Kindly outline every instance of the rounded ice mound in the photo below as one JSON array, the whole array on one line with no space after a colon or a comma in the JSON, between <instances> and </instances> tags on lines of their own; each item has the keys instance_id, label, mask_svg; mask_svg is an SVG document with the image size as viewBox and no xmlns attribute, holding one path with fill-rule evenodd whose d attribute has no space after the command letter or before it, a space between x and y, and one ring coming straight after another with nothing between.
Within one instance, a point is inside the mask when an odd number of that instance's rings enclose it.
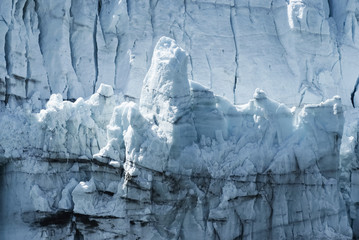
<instances>
[{"instance_id":1,"label":"rounded ice mound","mask_svg":"<svg viewBox=\"0 0 359 240\"><path fill-rule=\"evenodd\" d=\"M157 62L155 61L161 60L158 62L164 62L168 61L167 64L171 64L173 66L172 67L177 64L175 62L171 63L171 59L172 61L176 59L177 59L179 64L180 63L184 62L182 61L187 61L187 55L183 49L178 46L176 42L172 39L168 37L162 36L159 40L156 45L154 52L154 56L152 60L152 63Z\"/></svg>"},{"instance_id":2,"label":"rounded ice mound","mask_svg":"<svg viewBox=\"0 0 359 240\"><path fill-rule=\"evenodd\" d=\"M100 87L98 88L97 93L101 95L106 97L110 97L114 95L114 92L112 86L105 84L101 83Z\"/></svg>"},{"instance_id":3,"label":"rounded ice mound","mask_svg":"<svg viewBox=\"0 0 359 240\"><path fill-rule=\"evenodd\" d=\"M46 105L47 108L59 109L62 108L63 104L61 103L63 103L63 99L61 94L52 94L50 97L50 98Z\"/></svg>"},{"instance_id":4,"label":"rounded ice mound","mask_svg":"<svg viewBox=\"0 0 359 240\"><path fill-rule=\"evenodd\" d=\"M257 88L256 87L254 94L253 93L253 98L257 100L264 99L268 98L267 97L266 93L261 89Z\"/></svg>"}]
</instances>

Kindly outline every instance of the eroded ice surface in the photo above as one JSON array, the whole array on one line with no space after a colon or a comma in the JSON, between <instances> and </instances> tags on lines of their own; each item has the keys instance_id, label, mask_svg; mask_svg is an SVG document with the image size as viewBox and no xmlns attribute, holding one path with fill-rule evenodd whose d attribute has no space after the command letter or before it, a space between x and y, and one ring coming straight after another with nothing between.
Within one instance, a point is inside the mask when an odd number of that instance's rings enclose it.
<instances>
[{"instance_id":1,"label":"eroded ice surface","mask_svg":"<svg viewBox=\"0 0 359 240\"><path fill-rule=\"evenodd\" d=\"M188 70L189 79L194 80L209 88L218 95L227 97L232 103L246 103L257 87L265 90L270 96L287 104L298 105L302 103L318 103L335 95L342 96L344 105L350 105L350 95L355 86L359 71L357 66L359 46L358 23L358 0L220 0L151 1L113 0L1 0L0 5L0 101L11 102L28 99L46 102L52 93L60 93L64 99L72 100L81 97L88 97L96 92L101 83L111 85L116 92L136 98L140 98L142 82L151 64L154 46L161 36L167 36L176 40L189 53Z\"/></svg>"},{"instance_id":2,"label":"eroded ice surface","mask_svg":"<svg viewBox=\"0 0 359 240\"><path fill-rule=\"evenodd\" d=\"M226 99L216 95L209 89L187 78L188 55L171 38L163 37L158 42L153 52L152 63L144 79L139 103L127 101L115 94L109 85L101 85L96 93L86 100L80 98L73 102L63 101L60 94L51 95L46 107L38 113L27 112L20 108L2 108L0 118L1 133L0 138L1 188L0 235L10 239L70 239L74 238L99 239L111 238L128 239L215 239L288 239L299 238L352 239L352 234L346 204L339 189L339 150L342 137L344 120L341 99L335 97L319 104L307 105L300 109L290 109L285 105L270 99L263 90L256 89L252 99L245 105L233 105Z\"/></svg>"}]
</instances>

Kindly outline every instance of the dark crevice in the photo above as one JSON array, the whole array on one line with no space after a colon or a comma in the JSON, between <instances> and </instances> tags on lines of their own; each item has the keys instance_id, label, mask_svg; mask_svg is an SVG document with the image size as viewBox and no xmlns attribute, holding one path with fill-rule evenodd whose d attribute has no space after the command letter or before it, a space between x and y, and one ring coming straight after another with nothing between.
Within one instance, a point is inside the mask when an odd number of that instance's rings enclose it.
<instances>
[{"instance_id":1,"label":"dark crevice","mask_svg":"<svg viewBox=\"0 0 359 240\"><path fill-rule=\"evenodd\" d=\"M97 14L97 18L100 29L102 29L101 20L102 3L102 0L99 0L98 3ZM106 42L105 34L101 31L102 36L105 42ZM96 30L97 32L97 29Z\"/></svg>"},{"instance_id":2,"label":"dark crevice","mask_svg":"<svg viewBox=\"0 0 359 240\"><path fill-rule=\"evenodd\" d=\"M207 52L206 55L206 59L209 70L210 76L210 89L214 88L213 87L213 82L212 69L208 56Z\"/></svg>"},{"instance_id":3,"label":"dark crevice","mask_svg":"<svg viewBox=\"0 0 359 240\"><path fill-rule=\"evenodd\" d=\"M98 190L98 191L100 195L104 194L112 197L113 195L114 197L114 193L109 191L104 191Z\"/></svg>"},{"instance_id":4,"label":"dark crevice","mask_svg":"<svg viewBox=\"0 0 359 240\"><path fill-rule=\"evenodd\" d=\"M26 13L29 3L29 1L27 0L26 1L23 8L22 17L22 18L25 23L25 17Z\"/></svg>"},{"instance_id":5,"label":"dark crevice","mask_svg":"<svg viewBox=\"0 0 359 240\"><path fill-rule=\"evenodd\" d=\"M183 28L182 30L183 32L183 37L185 40L185 36L189 41L189 52L188 57L189 55L189 60L191 68L190 73L192 82L194 80L193 67L193 61L191 53L192 53L193 45L191 36L188 34L186 30L187 16L191 18L193 21L193 19L189 13L188 14L187 7L187 0L184 0L183 4L184 4ZM181 28L180 24L177 25Z\"/></svg>"},{"instance_id":6,"label":"dark crevice","mask_svg":"<svg viewBox=\"0 0 359 240\"><path fill-rule=\"evenodd\" d=\"M28 212L22 213L21 217L24 222L29 224L35 227L45 227L52 226L63 227L70 223L72 218L73 214L74 213L66 211L50 212L42 212L36 211L34 212Z\"/></svg>"},{"instance_id":7,"label":"dark crevice","mask_svg":"<svg viewBox=\"0 0 359 240\"><path fill-rule=\"evenodd\" d=\"M99 0L98 3L98 9L97 7L98 16L99 16L101 12L102 4L101 0Z\"/></svg>"},{"instance_id":8,"label":"dark crevice","mask_svg":"<svg viewBox=\"0 0 359 240\"><path fill-rule=\"evenodd\" d=\"M84 240L84 237L82 233L81 235L81 233L77 228L76 230L76 234L75 232L74 240Z\"/></svg>"},{"instance_id":9,"label":"dark crevice","mask_svg":"<svg viewBox=\"0 0 359 240\"><path fill-rule=\"evenodd\" d=\"M152 2L155 0L150 0L150 4L149 9L150 21L153 34L154 32L154 10L157 4L157 1L156 3Z\"/></svg>"},{"instance_id":10,"label":"dark crevice","mask_svg":"<svg viewBox=\"0 0 359 240\"><path fill-rule=\"evenodd\" d=\"M76 218L76 223L77 221L83 223L85 225L86 225L91 228L98 227L99 225L97 221L92 219L91 218L89 215L78 214L74 214Z\"/></svg>"},{"instance_id":11,"label":"dark crevice","mask_svg":"<svg viewBox=\"0 0 359 240\"><path fill-rule=\"evenodd\" d=\"M7 77L5 77L5 84L6 88L5 92L6 90L5 95L5 105L7 105L9 101L9 89L8 91L10 84L10 79Z\"/></svg>"},{"instance_id":12,"label":"dark crevice","mask_svg":"<svg viewBox=\"0 0 359 240\"><path fill-rule=\"evenodd\" d=\"M118 64L120 60L120 52L121 36L119 35L117 35L117 39L116 54L114 59L115 69L114 83L114 87L115 89L117 85L118 87L118 80L117 82L120 72L119 74L119 69ZM119 32L118 28L117 30L116 28L116 32Z\"/></svg>"},{"instance_id":13,"label":"dark crevice","mask_svg":"<svg viewBox=\"0 0 359 240\"><path fill-rule=\"evenodd\" d=\"M26 65L26 69L27 73L26 71L25 88L25 98L28 98L29 93L28 89L29 87L29 83L31 75L30 63L29 48L29 44L27 41L25 47L26 53L25 51Z\"/></svg>"},{"instance_id":14,"label":"dark crevice","mask_svg":"<svg viewBox=\"0 0 359 240\"><path fill-rule=\"evenodd\" d=\"M39 13L39 4L37 0L35 0L34 2L35 7L34 7L35 9L34 10L38 18L38 22L39 36L38 40L39 42L40 51L43 56L42 42L42 40L43 32L41 30L42 23L41 25L41 19Z\"/></svg>"},{"instance_id":15,"label":"dark crevice","mask_svg":"<svg viewBox=\"0 0 359 240\"><path fill-rule=\"evenodd\" d=\"M130 19L130 5L129 1L131 0L126 0L126 6L128 18Z\"/></svg>"},{"instance_id":16,"label":"dark crevice","mask_svg":"<svg viewBox=\"0 0 359 240\"><path fill-rule=\"evenodd\" d=\"M190 75L191 73L191 80L194 81L193 68L193 62L192 55L189 55L189 57L191 68Z\"/></svg>"},{"instance_id":17,"label":"dark crevice","mask_svg":"<svg viewBox=\"0 0 359 240\"><path fill-rule=\"evenodd\" d=\"M355 104L354 100L355 94L357 90L359 83L359 77L358 77L355 84L354 88L351 94L351 99L352 105L355 109Z\"/></svg>"},{"instance_id":18,"label":"dark crevice","mask_svg":"<svg viewBox=\"0 0 359 240\"><path fill-rule=\"evenodd\" d=\"M97 29L98 15L96 15L94 26L93 37L94 51L94 55L95 73L95 80L93 86L93 93L95 93L96 89L96 87L98 79L98 52L97 35ZM101 8L101 7L100 3L98 7Z\"/></svg>"},{"instance_id":19,"label":"dark crevice","mask_svg":"<svg viewBox=\"0 0 359 240\"><path fill-rule=\"evenodd\" d=\"M70 222L72 214L69 212L58 212L60 213L53 214L46 217L42 219L38 222L40 226L44 226L55 225L62 226L67 224Z\"/></svg>"},{"instance_id":20,"label":"dark crevice","mask_svg":"<svg viewBox=\"0 0 359 240\"><path fill-rule=\"evenodd\" d=\"M73 49L74 47L72 43L72 39L74 31L74 27L73 15L73 11L72 6L74 5L73 2L75 0L72 0L70 9L69 10L70 17L69 28L69 44L70 48L71 64L74 71L77 77L77 71L75 62L74 49Z\"/></svg>"},{"instance_id":21,"label":"dark crevice","mask_svg":"<svg viewBox=\"0 0 359 240\"><path fill-rule=\"evenodd\" d=\"M155 9L158 3L158 1L154 2L156 0L150 0L149 7L149 11L150 19L152 34L152 44L151 42L152 49L153 49L155 42L154 44L155 32ZM153 53L153 50L150 53L151 58L148 58L149 61L152 57ZM148 62L146 59L146 63L148 63ZM147 67L148 69L148 66Z\"/></svg>"},{"instance_id":22,"label":"dark crevice","mask_svg":"<svg viewBox=\"0 0 359 240\"><path fill-rule=\"evenodd\" d=\"M9 24L3 16L0 16L0 22L4 22L5 23L8 28L9 26Z\"/></svg>"},{"instance_id":23,"label":"dark crevice","mask_svg":"<svg viewBox=\"0 0 359 240\"><path fill-rule=\"evenodd\" d=\"M99 26L101 30L101 34L103 39L106 45L108 42L108 38L106 36L105 32L103 31L102 20L101 22L102 12L102 0L99 0L98 7L98 18Z\"/></svg>"},{"instance_id":24,"label":"dark crevice","mask_svg":"<svg viewBox=\"0 0 359 240\"><path fill-rule=\"evenodd\" d=\"M29 79L27 79L29 78L25 79L25 98L26 98L30 97L28 96L29 92L28 90L29 86Z\"/></svg>"},{"instance_id":25,"label":"dark crevice","mask_svg":"<svg viewBox=\"0 0 359 240\"><path fill-rule=\"evenodd\" d=\"M332 4L332 0L328 0L329 12L329 16L327 17L333 17L333 13L332 9L333 5Z\"/></svg>"},{"instance_id":26,"label":"dark crevice","mask_svg":"<svg viewBox=\"0 0 359 240\"><path fill-rule=\"evenodd\" d=\"M236 90L238 79L238 70L239 66L238 61L238 48L237 41L234 29L233 22L233 18L236 14L236 10L235 6L230 8L230 24L233 36L233 38L235 49L235 62L236 66L234 79L233 92L233 104L236 104Z\"/></svg>"},{"instance_id":27,"label":"dark crevice","mask_svg":"<svg viewBox=\"0 0 359 240\"><path fill-rule=\"evenodd\" d=\"M4 49L5 55L5 59L7 74L10 75L11 75L10 68L11 65L10 60L10 53L11 49L10 47L11 41L10 32L11 30L9 29L5 35L5 40Z\"/></svg>"}]
</instances>

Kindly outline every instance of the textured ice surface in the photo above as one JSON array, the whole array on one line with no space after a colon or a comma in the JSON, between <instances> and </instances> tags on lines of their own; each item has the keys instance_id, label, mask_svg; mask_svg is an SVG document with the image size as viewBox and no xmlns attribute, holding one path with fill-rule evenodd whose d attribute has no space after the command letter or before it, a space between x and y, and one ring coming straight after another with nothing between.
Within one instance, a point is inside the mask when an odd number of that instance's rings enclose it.
<instances>
[{"instance_id":1,"label":"textured ice surface","mask_svg":"<svg viewBox=\"0 0 359 240\"><path fill-rule=\"evenodd\" d=\"M340 151L340 169L341 173L340 178L340 185L343 196L347 204L348 212L349 217L352 222L353 233L355 237L359 236L359 226L358 215L359 211L358 207L359 197L359 185L358 187L359 179L359 174L358 170L359 162L359 146L358 142L359 126L359 112L356 108L345 112L345 122L343 134L342 143Z\"/></svg>"},{"instance_id":2,"label":"textured ice surface","mask_svg":"<svg viewBox=\"0 0 359 240\"><path fill-rule=\"evenodd\" d=\"M127 239L296 239L300 238L317 239L352 239L352 234L346 206L339 188L339 149L343 131L344 118L340 97L335 97L319 104L306 105L300 109L290 109L285 105L270 99L263 90L256 89L252 99L245 105L234 105L200 84L186 79L188 55L171 38L163 37L158 42L153 52L152 62L143 84L139 103L125 101L113 92L109 85L101 85L96 93L86 100L80 98L73 102L63 101L61 94L53 94L43 110L38 113L32 113L21 108L2 108L0 118L1 133L0 138L1 188L0 235L6 239L69 239L73 238L100 239L112 238Z\"/></svg>"},{"instance_id":3,"label":"textured ice surface","mask_svg":"<svg viewBox=\"0 0 359 240\"><path fill-rule=\"evenodd\" d=\"M358 111L348 109L352 105L358 106L359 44L358 28L359 0L195 0L173 1L161 0L143 1L121 0L0 0L0 238L9 239L81 238L81 234L89 239L110 238L180 239L289 238L324 238L341 239L359 236ZM342 139L343 109L347 108Z\"/></svg>"},{"instance_id":4,"label":"textured ice surface","mask_svg":"<svg viewBox=\"0 0 359 240\"><path fill-rule=\"evenodd\" d=\"M0 100L5 102L23 99L40 99L44 104L52 93L60 93L64 99L72 100L81 97L88 97L96 91L102 82L111 85L116 93L122 92L126 96L139 98L141 93L141 84L151 64L154 46L162 35L175 39L180 46L188 51L189 59L187 63L189 79L196 81L212 90L215 94L226 97L233 103L246 103L257 86L265 90L270 96L287 104L298 105L302 103L318 103L335 95L342 96L344 105L350 105L350 95L354 88L359 72L357 65L359 53L358 16L358 0L352 0L240 0L232 1L196 0L174 1L160 0L146 1L118 0L1 0L0 8Z\"/></svg>"}]
</instances>

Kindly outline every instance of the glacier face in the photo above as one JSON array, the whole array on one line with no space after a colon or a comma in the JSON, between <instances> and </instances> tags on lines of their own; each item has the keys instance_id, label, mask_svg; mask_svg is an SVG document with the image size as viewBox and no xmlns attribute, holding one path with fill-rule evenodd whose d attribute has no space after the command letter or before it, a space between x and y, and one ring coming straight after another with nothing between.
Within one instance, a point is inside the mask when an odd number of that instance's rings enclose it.
<instances>
[{"instance_id":1,"label":"glacier face","mask_svg":"<svg viewBox=\"0 0 359 240\"><path fill-rule=\"evenodd\" d=\"M67 1L53 0L2 0L0 6L0 101L12 102L19 98L45 102L52 93L61 93L64 99L73 100L79 97L88 97L96 91L102 82L114 87L115 92L133 98L139 98L142 81L150 66L154 45L162 35L175 39L178 44L189 52L188 77L211 89L215 94L226 97L233 103L244 103L251 97L251 93L259 86L275 99L288 104L297 105L301 103L318 103L335 95L343 96L344 105L350 105L350 95L354 88L359 72L357 67L358 57L358 2L354 0L343 1L337 0L220 0L190 0L176 1L154 0L141 2L126 0L90 0Z\"/></svg>"},{"instance_id":2,"label":"glacier face","mask_svg":"<svg viewBox=\"0 0 359 240\"><path fill-rule=\"evenodd\" d=\"M359 236L358 147L358 110L348 108L358 103L357 94L359 67L358 36L359 0L190 0L176 1L154 0L147 1L113 0L0 0L0 238L11 239L116 238L131 239L138 237L149 239L321 238L344 239ZM269 99L266 94L282 103Z\"/></svg>"},{"instance_id":3,"label":"glacier face","mask_svg":"<svg viewBox=\"0 0 359 240\"><path fill-rule=\"evenodd\" d=\"M352 232L345 202L340 191L339 164L339 150L344 124L343 108L340 97L336 97L319 104L306 105L301 109L290 109L285 105L270 99L263 90L256 89L252 100L243 105L232 105L229 101L196 82L188 81L187 72L188 55L171 39L163 36L154 48L151 66L144 80L139 103L125 100L114 92L111 86L102 84L94 95L86 100L80 98L73 102L64 101L61 94L52 95L44 110L32 114L31 109L17 108L3 108L0 117L0 125L5 127L0 135L1 189L0 234L6 238L15 239L114 239L238 239L242 238L257 239L318 238L352 239Z\"/></svg>"}]
</instances>

